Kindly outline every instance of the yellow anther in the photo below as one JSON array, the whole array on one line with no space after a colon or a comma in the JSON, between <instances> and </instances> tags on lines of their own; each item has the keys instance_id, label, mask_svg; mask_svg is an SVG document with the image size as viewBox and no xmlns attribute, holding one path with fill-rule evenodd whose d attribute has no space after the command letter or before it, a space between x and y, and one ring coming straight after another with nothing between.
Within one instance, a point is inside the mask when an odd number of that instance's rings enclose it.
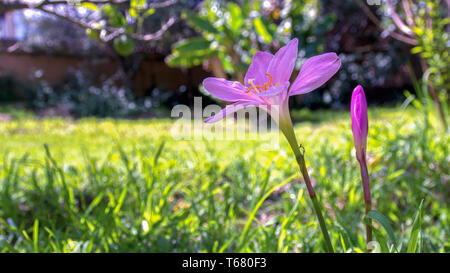
<instances>
[{"instance_id":1,"label":"yellow anther","mask_svg":"<svg viewBox=\"0 0 450 273\"><path fill-rule=\"evenodd\" d=\"M264 87L259 85L255 85L254 82L255 79L250 79L249 78L248 83L251 85L247 91L248 94L253 88L253 92L252 92L248 95L246 96L250 96L255 92L262 92L259 88L264 88Z\"/></svg>"},{"instance_id":2,"label":"yellow anther","mask_svg":"<svg viewBox=\"0 0 450 273\"><path fill-rule=\"evenodd\" d=\"M272 81L272 76L270 74L266 73L264 74L270 78L268 85L270 86ZM265 83L265 85L266 85L266 84Z\"/></svg>"},{"instance_id":3,"label":"yellow anther","mask_svg":"<svg viewBox=\"0 0 450 273\"><path fill-rule=\"evenodd\" d=\"M266 73L264 74L269 77L269 82L264 83L264 85L263 86L254 84L255 79L250 79L248 80L248 84L251 85L248 89L246 93L249 93L247 96L251 96L254 92L262 92L269 89L272 85L272 77L270 74ZM273 86L281 85L278 83ZM253 88L253 91L250 93L250 92Z\"/></svg>"}]
</instances>

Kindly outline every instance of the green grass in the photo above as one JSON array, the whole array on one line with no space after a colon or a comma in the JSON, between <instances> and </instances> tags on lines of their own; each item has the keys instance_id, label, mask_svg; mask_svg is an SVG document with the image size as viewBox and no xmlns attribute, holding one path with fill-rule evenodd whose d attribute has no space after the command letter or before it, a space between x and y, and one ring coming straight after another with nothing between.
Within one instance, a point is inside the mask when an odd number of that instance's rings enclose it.
<instances>
[{"instance_id":1,"label":"green grass","mask_svg":"<svg viewBox=\"0 0 450 273\"><path fill-rule=\"evenodd\" d=\"M324 243L292 153L283 138L280 150L266 151L261 148L263 143L256 141L173 140L170 131L174 122L167 119L141 120L137 121L98 119L67 120L63 119L36 119L29 115L19 114L10 121L0 123L0 252L324 252ZM390 246L390 250L407 251L411 233L414 220L423 199L423 215L420 227L417 252L450 252L448 203L450 172L449 135L443 133L437 121L425 122L424 115L413 109L399 109L371 109L369 116L368 156L374 208L386 216L394 232L395 247ZM363 217L364 205L358 164L355 158L348 112L322 111L318 112L300 111L292 113L294 120L301 121L295 128L299 142L305 146L307 165L323 206L327 211L326 216L334 247L339 252L360 252L365 250ZM375 223L377 229L382 236L387 231Z\"/></svg>"}]
</instances>

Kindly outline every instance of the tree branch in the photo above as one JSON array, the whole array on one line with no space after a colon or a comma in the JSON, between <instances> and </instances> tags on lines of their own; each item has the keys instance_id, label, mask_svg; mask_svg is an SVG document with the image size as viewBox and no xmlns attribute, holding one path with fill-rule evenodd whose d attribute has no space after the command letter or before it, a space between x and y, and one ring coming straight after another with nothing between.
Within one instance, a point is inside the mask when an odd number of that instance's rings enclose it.
<instances>
[{"instance_id":1,"label":"tree branch","mask_svg":"<svg viewBox=\"0 0 450 273\"><path fill-rule=\"evenodd\" d=\"M415 24L413 15L411 9L410 5L409 0L402 0L403 8L407 17L407 22L410 26L414 26Z\"/></svg>"},{"instance_id":2,"label":"tree branch","mask_svg":"<svg viewBox=\"0 0 450 273\"><path fill-rule=\"evenodd\" d=\"M149 3L148 8L161 8L169 6L174 4L178 1L176 0L166 0L168 1L161 2Z\"/></svg>"},{"instance_id":3,"label":"tree branch","mask_svg":"<svg viewBox=\"0 0 450 273\"><path fill-rule=\"evenodd\" d=\"M391 31L385 29L382 25L382 23L372 12L361 0L360 0L356 2L358 3L358 4L369 19L378 27L382 30L387 31L389 35L393 38L408 44L413 45L417 45L418 43L416 40L410 37Z\"/></svg>"},{"instance_id":4,"label":"tree branch","mask_svg":"<svg viewBox=\"0 0 450 273\"><path fill-rule=\"evenodd\" d=\"M174 24L176 23L177 19L176 17L170 17L168 21L164 24L161 27L158 31L150 34L147 34L141 35L133 33L134 34L130 34L131 37L137 40L144 41L148 41L160 39L165 32Z\"/></svg>"},{"instance_id":5,"label":"tree branch","mask_svg":"<svg viewBox=\"0 0 450 273\"><path fill-rule=\"evenodd\" d=\"M15 0L17 1L12 1L0 4L0 11L6 12L8 11L24 9L37 9L41 8L45 6L65 4L66 5L72 5L70 0L55 0L53 1L49 0L45 0L38 3L29 3L19 0ZM126 0L73 0L74 4L92 3L93 4L121 4L126 2Z\"/></svg>"},{"instance_id":6,"label":"tree branch","mask_svg":"<svg viewBox=\"0 0 450 273\"><path fill-rule=\"evenodd\" d=\"M125 3L130 0L71 0L73 1L67 0L44 0L38 3L28 3L20 0L12 1L0 4L0 11L6 12L7 11L25 9L37 9L41 8L45 6L54 5L59 5L61 4L70 5L87 3L98 4L110 4L117 5ZM148 8L161 8L169 6L177 2L177 0L166 0L168 1L148 3Z\"/></svg>"},{"instance_id":7,"label":"tree branch","mask_svg":"<svg viewBox=\"0 0 450 273\"><path fill-rule=\"evenodd\" d=\"M59 13L42 7L37 7L39 8L34 8L48 14L52 15L61 19L65 20L82 28L90 28L90 25L81 21L75 20L73 19L68 16L63 15Z\"/></svg>"},{"instance_id":8,"label":"tree branch","mask_svg":"<svg viewBox=\"0 0 450 273\"><path fill-rule=\"evenodd\" d=\"M402 20L398 14L393 6L391 1L390 0L386 0L386 3L388 7L388 9L396 26L404 33L410 36L414 36L415 34Z\"/></svg>"},{"instance_id":9,"label":"tree branch","mask_svg":"<svg viewBox=\"0 0 450 273\"><path fill-rule=\"evenodd\" d=\"M27 8L31 8L38 10L47 14L52 15L60 19L65 20L81 28L86 29L92 28L92 22L84 22L62 14L52 9L52 7L44 8L49 5L63 4L67 4L67 1L60 1L62 0L52 1L47 0L42 2L37 5L29 5L22 2ZM176 23L177 19L176 17L170 17L161 27L158 31L148 34L143 34L143 35L134 33L132 34L127 34L131 37L136 40L143 41L148 41L160 39L165 32L174 24ZM126 32L127 26L119 28L108 27L104 28L100 31L99 39L103 42L108 42L112 40L118 36ZM177 2L177 0L167 0L167 1L155 3L150 3L148 8L161 8L166 7L173 4ZM87 3L87 2L100 4L111 3L117 4L125 2L124 0L93 0L89 1L79 1L76 3ZM18 0L13 3L18 3ZM1 5L0 8L1 11Z\"/></svg>"}]
</instances>

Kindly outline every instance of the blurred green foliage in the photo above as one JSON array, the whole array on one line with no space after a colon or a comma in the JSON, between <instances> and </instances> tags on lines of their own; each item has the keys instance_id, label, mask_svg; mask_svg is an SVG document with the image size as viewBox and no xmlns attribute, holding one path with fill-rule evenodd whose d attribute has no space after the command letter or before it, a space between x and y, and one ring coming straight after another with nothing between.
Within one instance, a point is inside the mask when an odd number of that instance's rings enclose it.
<instances>
[{"instance_id":1,"label":"blurred green foliage","mask_svg":"<svg viewBox=\"0 0 450 273\"><path fill-rule=\"evenodd\" d=\"M400 3L390 7L385 19L394 30L394 25L407 36L404 36L410 40L409 44L417 44L411 49L411 53L416 54L420 53L422 73L421 80L425 85L418 90L420 94L422 89L429 93L434 103L443 126L447 131L448 125L446 117L448 114L448 91L450 87L450 36L449 32L450 28L450 3L439 0L412 1L402 0L403 8L401 13L396 12L396 7L400 6Z\"/></svg>"},{"instance_id":2,"label":"blurred green foliage","mask_svg":"<svg viewBox=\"0 0 450 273\"><path fill-rule=\"evenodd\" d=\"M133 53L135 48L135 43L144 32L144 21L149 17L155 13L156 9L150 5L148 1L144 0L133 0L119 4L109 3L102 4L87 2L76 4L77 7L83 7L94 12L99 12L101 15L100 19L90 22L90 25L86 29L86 33L91 39L98 40L102 40L108 42L112 37L114 48L119 55L127 56Z\"/></svg>"},{"instance_id":3,"label":"blurred green foliage","mask_svg":"<svg viewBox=\"0 0 450 273\"><path fill-rule=\"evenodd\" d=\"M426 0L424 5L419 5L414 17L414 22L415 26L413 30L417 37L418 45L411 50L412 53L420 53L425 60L430 70L431 74L432 85L446 95L450 87L450 35L448 30L450 23L450 18L446 13L446 9L442 9L440 5L446 5L441 1Z\"/></svg>"},{"instance_id":4,"label":"blurred green foliage","mask_svg":"<svg viewBox=\"0 0 450 273\"><path fill-rule=\"evenodd\" d=\"M252 57L257 50L274 51L282 46L288 41L294 37L299 39L299 58L309 57L323 51L324 33L332 27L335 19L333 15L320 17L320 1L316 0L288 1L255 1L249 0L237 1L205 0L197 12L185 11L181 17L202 36L185 39L175 44L172 49L172 54L165 59L170 66L181 67L190 67L207 63L211 66L216 66L210 68L217 77L223 77L228 74L234 79L242 81ZM220 62L207 62L217 57Z\"/></svg>"},{"instance_id":5,"label":"blurred green foliage","mask_svg":"<svg viewBox=\"0 0 450 273\"><path fill-rule=\"evenodd\" d=\"M114 39L114 48L118 54L125 56L130 55L134 50L134 42L129 38L125 35L120 35L120 36Z\"/></svg>"}]
</instances>

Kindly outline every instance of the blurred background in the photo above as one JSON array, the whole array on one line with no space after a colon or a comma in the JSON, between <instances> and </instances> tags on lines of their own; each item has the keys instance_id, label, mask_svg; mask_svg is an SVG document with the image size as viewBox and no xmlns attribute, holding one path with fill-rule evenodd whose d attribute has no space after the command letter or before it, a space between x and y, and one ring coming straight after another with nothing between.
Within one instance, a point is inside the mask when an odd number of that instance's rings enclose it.
<instances>
[{"instance_id":1,"label":"blurred background","mask_svg":"<svg viewBox=\"0 0 450 273\"><path fill-rule=\"evenodd\" d=\"M260 1L184 0L151 1L139 0L59 1L55 0L3 0L0 7L0 103L29 109L40 116L82 117L87 116L136 118L140 117L167 116L171 107L177 104L192 104L194 96L207 96L200 84L207 75L242 81L253 54L258 50L274 52L294 37L299 39L299 56L297 62L297 71L306 58L325 52L333 51L339 54L343 64L339 73L321 89L304 96L296 96L294 103L297 107L342 109L348 107L351 91L358 83L364 86L370 104L394 105L405 101L405 90L412 94L418 92L415 86L427 70L432 70L428 81L431 97L439 109L441 117L446 117L439 100L446 100L449 74L449 52L448 1L362 1L302 0L298 1L264 0Z\"/></svg>"},{"instance_id":2,"label":"blurred background","mask_svg":"<svg viewBox=\"0 0 450 273\"><path fill-rule=\"evenodd\" d=\"M203 104L225 104L210 97L200 84L205 77L213 76L242 82L253 55L259 50L275 52L293 38L299 39L299 53L293 78L307 58L326 52L337 52L342 62L341 68L331 80L314 92L290 98L290 108L299 142L305 147L308 172L323 206L333 245L338 252L365 252L363 195L352 135L349 108L352 89L359 83L364 87L369 107L368 164L372 188L373 207L387 219L375 228L383 252L449 252L450 148L448 93L450 82L450 0L238 0L234 1L214 0L0 0L0 252L322 252L324 244L296 168L294 155L284 140L275 151L264 151L262 141L248 139L225 141L206 138L190 141L176 139L184 134L170 117L172 107L179 104L192 105L196 96L203 97ZM276 139L268 131L266 139Z\"/></svg>"}]
</instances>

